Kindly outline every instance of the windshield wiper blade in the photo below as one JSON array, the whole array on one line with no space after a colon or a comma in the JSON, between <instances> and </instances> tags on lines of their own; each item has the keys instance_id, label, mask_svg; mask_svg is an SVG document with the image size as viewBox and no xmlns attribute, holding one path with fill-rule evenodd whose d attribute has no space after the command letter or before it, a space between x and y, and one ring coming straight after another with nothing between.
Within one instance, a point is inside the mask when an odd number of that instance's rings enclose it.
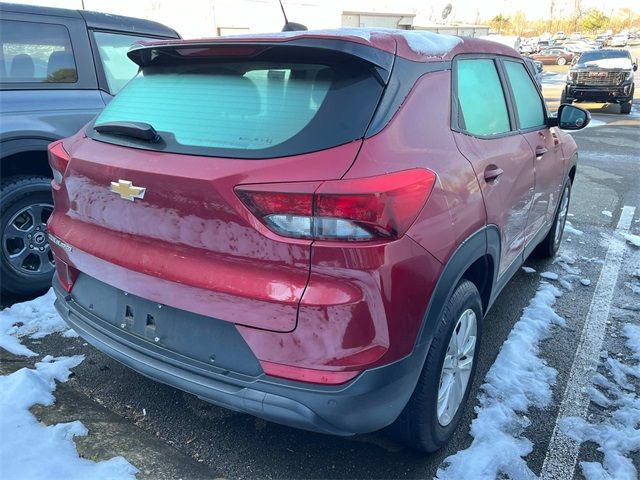
<instances>
[{"instance_id":1,"label":"windshield wiper blade","mask_svg":"<svg viewBox=\"0 0 640 480\"><path fill-rule=\"evenodd\" d=\"M147 141L153 143L158 142L161 138L153 126L147 123L140 122L115 121L102 123L93 127L98 133L126 136Z\"/></svg>"}]
</instances>

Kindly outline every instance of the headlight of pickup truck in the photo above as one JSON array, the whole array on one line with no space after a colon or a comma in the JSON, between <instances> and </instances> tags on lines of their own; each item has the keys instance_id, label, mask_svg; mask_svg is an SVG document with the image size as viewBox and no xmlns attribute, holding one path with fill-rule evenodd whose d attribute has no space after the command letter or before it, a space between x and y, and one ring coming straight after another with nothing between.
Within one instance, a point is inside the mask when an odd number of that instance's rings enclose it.
<instances>
[{"instance_id":1,"label":"headlight of pickup truck","mask_svg":"<svg viewBox=\"0 0 640 480\"><path fill-rule=\"evenodd\" d=\"M566 79L568 83L574 83L577 77L577 72L573 72L569 71L567 75Z\"/></svg>"},{"instance_id":2,"label":"headlight of pickup truck","mask_svg":"<svg viewBox=\"0 0 640 480\"><path fill-rule=\"evenodd\" d=\"M630 72L625 72L623 79L625 79L622 81L628 81L632 79L633 77L633 71L628 71Z\"/></svg>"}]
</instances>

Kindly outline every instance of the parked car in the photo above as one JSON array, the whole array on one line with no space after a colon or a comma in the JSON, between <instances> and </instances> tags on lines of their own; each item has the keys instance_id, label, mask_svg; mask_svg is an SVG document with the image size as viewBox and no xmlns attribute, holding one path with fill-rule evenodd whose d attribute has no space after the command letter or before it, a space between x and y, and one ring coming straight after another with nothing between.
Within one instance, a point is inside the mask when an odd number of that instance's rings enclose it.
<instances>
[{"instance_id":1,"label":"parked car","mask_svg":"<svg viewBox=\"0 0 640 480\"><path fill-rule=\"evenodd\" d=\"M574 32L570 34L569 39L572 40L581 40L583 37L581 33L577 32Z\"/></svg>"},{"instance_id":2,"label":"parked car","mask_svg":"<svg viewBox=\"0 0 640 480\"><path fill-rule=\"evenodd\" d=\"M290 426L339 435L369 432L389 426L397 437L415 449L434 451L447 441L461 418L474 375L484 316L506 284L533 250L546 257L555 255L562 237L577 160L576 142L558 128L579 129L589 124L589 112L564 104L555 118L549 115L538 88L517 51L496 43L422 32L367 31L366 39L347 29L156 43L133 47L128 54L142 70L84 131L49 146L56 209L47 223L58 272L54 280L57 310L78 333L102 351L143 374L217 404Z\"/></svg>"},{"instance_id":3,"label":"parked car","mask_svg":"<svg viewBox=\"0 0 640 480\"><path fill-rule=\"evenodd\" d=\"M566 34L562 31L560 31L556 33L554 37L554 40L557 40L562 41L567 39L567 38Z\"/></svg>"},{"instance_id":4,"label":"parked car","mask_svg":"<svg viewBox=\"0 0 640 480\"><path fill-rule=\"evenodd\" d=\"M536 81L537 85L541 87L543 68L543 63L540 61L532 59L528 57L523 57L525 64Z\"/></svg>"},{"instance_id":5,"label":"parked car","mask_svg":"<svg viewBox=\"0 0 640 480\"><path fill-rule=\"evenodd\" d=\"M561 95L561 103L571 103L575 100L586 100L594 102L615 103L620 104L620 111L624 114L630 114L632 106L635 86L634 81L634 73L637 69L637 60L634 62L629 51L621 49L605 49L586 52L580 55L579 59L571 68L567 76L566 86Z\"/></svg>"},{"instance_id":6,"label":"parked car","mask_svg":"<svg viewBox=\"0 0 640 480\"><path fill-rule=\"evenodd\" d=\"M0 192L0 227L2 247L0 269L2 294L33 295L50 288L54 267L54 260L46 237L46 222L53 208L51 193L51 171L47 162L47 145L52 141L72 135L95 116L118 90L136 74L138 67L125 56L130 44L143 40L170 38L180 38L176 32L155 22L92 12L0 3L0 46L2 53L0 65L0 146L2 181Z\"/></svg>"},{"instance_id":7,"label":"parked car","mask_svg":"<svg viewBox=\"0 0 640 480\"><path fill-rule=\"evenodd\" d=\"M623 47L627 46L628 41L630 37L626 34L619 34L614 36L613 36L609 42L609 46L614 47Z\"/></svg>"},{"instance_id":8,"label":"parked car","mask_svg":"<svg viewBox=\"0 0 640 480\"><path fill-rule=\"evenodd\" d=\"M558 48L554 48L550 49L544 50L539 53L531 55L532 59L540 61L544 64L551 64L564 65L571 62L574 56L574 53L570 51Z\"/></svg>"}]
</instances>

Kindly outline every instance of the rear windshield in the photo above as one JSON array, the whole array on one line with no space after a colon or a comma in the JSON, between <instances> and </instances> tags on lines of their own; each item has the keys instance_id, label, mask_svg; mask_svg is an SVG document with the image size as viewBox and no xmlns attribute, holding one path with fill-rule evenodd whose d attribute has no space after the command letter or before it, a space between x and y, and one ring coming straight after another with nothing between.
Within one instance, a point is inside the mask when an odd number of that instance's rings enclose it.
<instances>
[{"instance_id":1,"label":"rear windshield","mask_svg":"<svg viewBox=\"0 0 640 480\"><path fill-rule=\"evenodd\" d=\"M578 67L590 67L590 66L603 68L632 69L632 62L629 54L623 50L618 51L614 50L610 51L600 51L596 50L582 53L578 61Z\"/></svg>"},{"instance_id":2,"label":"rear windshield","mask_svg":"<svg viewBox=\"0 0 640 480\"><path fill-rule=\"evenodd\" d=\"M99 133L89 127L91 137L95 139L134 147L180 153L241 158L265 158L306 153L339 145L363 137L383 89L365 64L357 61L335 63L287 63L244 61L155 66L145 68L112 100L95 121L95 126L111 122L142 122L150 125L159 133L160 141L152 143L118 135Z\"/></svg>"}]
</instances>

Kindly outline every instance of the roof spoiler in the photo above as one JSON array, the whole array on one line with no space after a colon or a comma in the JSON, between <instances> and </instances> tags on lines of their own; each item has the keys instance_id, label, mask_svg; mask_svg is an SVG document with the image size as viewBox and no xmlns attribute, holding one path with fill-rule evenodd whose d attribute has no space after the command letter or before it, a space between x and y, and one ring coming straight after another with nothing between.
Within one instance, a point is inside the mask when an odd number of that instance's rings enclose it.
<instances>
[{"instance_id":1,"label":"roof spoiler","mask_svg":"<svg viewBox=\"0 0 640 480\"><path fill-rule=\"evenodd\" d=\"M162 57L184 58L227 57L252 57L272 48L302 47L312 49L338 52L358 58L372 65L380 81L386 84L389 79L394 60L394 54L362 43L341 39L317 38L300 38L268 40L261 40L241 39L229 37L228 39L179 42L167 42L146 44L140 43L132 45L127 54L129 58L141 67L145 67L159 62Z\"/></svg>"}]
</instances>

